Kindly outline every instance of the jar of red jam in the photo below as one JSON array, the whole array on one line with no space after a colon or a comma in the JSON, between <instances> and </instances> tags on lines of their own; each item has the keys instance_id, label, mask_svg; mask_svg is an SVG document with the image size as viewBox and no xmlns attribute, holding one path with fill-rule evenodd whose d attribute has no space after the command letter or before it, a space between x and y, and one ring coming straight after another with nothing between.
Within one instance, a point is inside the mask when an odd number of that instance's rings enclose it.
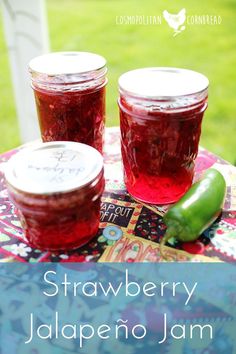
<instances>
[{"instance_id":1,"label":"jar of red jam","mask_svg":"<svg viewBox=\"0 0 236 354\"><path fill-rule=\"evenodd\" d=\"M29 69L31 76L31 81L34 92L42 138L43 142L56 141L73 141L87 144L95 148L102 153L105 119L105 86L107 82L106 73L107 73L106 60L101 56L96 54L84 52L57 52L40 56L31 60L29 64Z\"/></svg>"},{"instance_id":2,"label":"jar of red jam","mask_svg":"<svg viewBox=\"0 0 236 354\"><path fill-rule=\"evenodd\" d=\"M190 188L194 173L194 164L198 151L198 147L201 130L201 125L204 112L207 107L208 79L202 74L189 70L173 68L154 68L136 69L124 74L119 78L119 89L120 95L119 99L121 139L121 144L125 182L128 192L134 197L146 203L161 204L166 204L175 202Z\"/></svg>"},{"instance_id":3,"label":"jar of red jam","mask_svg":"<svg viewBox=\"0 0 236 354\"><path fill-rule=\"evenodd\" d=\"M103 159L100 153L88 145L72 142L50 142L37 144L29 148L25 148L12 157L8 162L5 175L9 196L17 208L25 235L31 245L39 249L53 251L74 249L85 244L95 236L98 230L100 217L100 202L104 187Z\"/></svg>"}]
</instances>

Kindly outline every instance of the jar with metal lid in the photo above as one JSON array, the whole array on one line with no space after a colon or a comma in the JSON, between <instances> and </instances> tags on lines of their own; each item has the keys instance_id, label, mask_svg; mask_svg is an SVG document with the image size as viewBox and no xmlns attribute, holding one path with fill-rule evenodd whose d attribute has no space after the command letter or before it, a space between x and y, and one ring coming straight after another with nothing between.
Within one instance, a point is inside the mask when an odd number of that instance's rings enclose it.
<instances>
[{"instance_id":1,"label":"jar with metal lid","mask_svg":"<svg viewBox=\"0 0 236 354\"><path fill-rule=\"evenodd\" d=\"M121 144L125 182L127 189L132 196L144 202L156 204L166 204L175 202L190 188L194 173L194 162L197 156L203 114L207 107L208 87L208 79L202 74L187 69L153 67L134 70L123 74L119 79L119 88L120 96L118 101L120 112Z\"/></svg>"},{"instance_id":2,"label":"jar with metal lid","mask_svg":"<svg viewBox=\"0 0 236 354\"><path fill-rule=\"evenodd\" d=\"M72 142L51 142L36 144L19 152L11 158L7 164L5 175L9 196L11 200L17 208L25 235L31 245L39 249L52 251L73 249L82 246L94 237L98 230L100 218L100 204L104 186L103 160L101 154L93 148L84 144Z\"/></svg>"},{"instance_id":3,"label":"jar with metal lid","mask_svg":"<svg viewBox=\"0 0 236 354\"><path fill-rule=\"evenodd\" d=\"M96 54L85 52L55 52L36 57L29 62L29 69L31 76L31 81L34 92L42 139L44 142L55 141L73 141L87 144L95 148L102 153L105 121L105 87L107 83L106 75L107 71L105 58Z\"/></svg>"}]
</instances>

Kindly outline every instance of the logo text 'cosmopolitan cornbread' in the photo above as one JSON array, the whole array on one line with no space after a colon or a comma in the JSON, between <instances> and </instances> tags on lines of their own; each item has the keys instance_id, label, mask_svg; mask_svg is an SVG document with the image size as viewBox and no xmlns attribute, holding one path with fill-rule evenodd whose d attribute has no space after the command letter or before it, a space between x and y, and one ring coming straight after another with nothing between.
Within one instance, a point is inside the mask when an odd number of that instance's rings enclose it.
<instances>
[{"instance_id":1,"label":"logo text 'cosmopolitan cornbread'","mask_svg":"<svg viewBox=\"0 0 236 354\"><path fill-rule=\"evenodd\" d=\"M164 19L164 24L168 23L168 25L173 31L173 38L185 30L189 26L194 26L198 25L205 26L214 26L222 24L222 17L217 14L191 14L188 10L188 15L185 8L182 8L178 13L172 13L165 9L161 14L142 15L132 14L122 15L116 16L115 21L116 25L129 25L152 26L157 26L162 25Z\"/></svg>"}]
</instances>

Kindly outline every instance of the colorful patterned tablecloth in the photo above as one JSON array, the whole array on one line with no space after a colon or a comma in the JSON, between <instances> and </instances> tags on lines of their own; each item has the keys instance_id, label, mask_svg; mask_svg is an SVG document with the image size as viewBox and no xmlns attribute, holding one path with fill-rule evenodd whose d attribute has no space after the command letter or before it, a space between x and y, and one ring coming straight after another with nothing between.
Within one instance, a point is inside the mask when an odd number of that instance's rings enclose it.
<instances>
[{"instance_id":1,"label":"colorful patterned tablecloth","mask_svg":"<svg viewBox=\"0 0 236 354\"><path fill-rule=\"evenodd\" d=\"M0 156L0 261L41 262L88 262L92 261L111 262L158 262L163 261L159 251L159 243L165 232L165 227L162 217L169 206L163 206L147 205L134 200L127 192L124 185L121 160L118 128L108 128L106 132L105 159L105 166L106 188L102 199L100 228L95 238L82 248L66 253L58 253L42 252L29 246L23 234L21 226L14 207L9 200L4 180L4 166L7 161L18 149L6 153ZM227 195L222 215L211 227L204 232L196 242L182 244L172 239L166 247L168 260L179 261L208 262L236 262L236 168L225 161L204 149L200 148L196 164L195 180L206 169L212 166L217 169L224 175L227 185Z\"/></svg>"}]
</instances>

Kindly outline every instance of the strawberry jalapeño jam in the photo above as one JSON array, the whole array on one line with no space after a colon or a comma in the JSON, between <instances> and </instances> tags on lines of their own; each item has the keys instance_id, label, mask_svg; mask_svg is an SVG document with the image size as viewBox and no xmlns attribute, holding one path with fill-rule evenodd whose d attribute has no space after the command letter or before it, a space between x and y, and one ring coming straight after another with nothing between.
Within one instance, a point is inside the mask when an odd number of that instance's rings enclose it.
<instances>
[{"instance_id":1,"label":"strawberry jalape\u00f1o jam","mask_svg":"<svg viewBox=\"0 0 236 354\"><path fill-rule=\"evenodd\" d=\"M99 55L85 52L60 52L42 55L31 60L29 64L29 70L31 74L31 81L34 92L42 138L44 142L55 141L73 141L87 144L97 149L102 153L105 118L105 86L107 82L106 75L107 71L105 59Z\"/></svg>"},{"instance_id":2,"label":"strawberry jalape\u00f1o jam","mask_svg":"<svg viewBox=\"0 0 236 354\"><path fill-rule=\"evenodd\" d=\"M119 100L120 116L121 144L125 182L128 192L134 197L144 202L156 204L166 204L175 202L190 188L194 173L194 164L198 151L198 147L201 130L201 125L204 112L207 107L207 96L208 80L204 75L190 70L171 68L145 68L131 71L122 75L119 80L119 87L120 95Z\"/></svg>"},{"instance_id":3,"label":"strawberry jalape\u00f1o jam","mask_svg":"<svg viewBox=\"0 0 236 354\"><path fill-rule=\"evenodd\" d=\"M73 249L83 245L96 235L99 225L101 196L104 189L103 160L101 154L93 148L84 144L72 142L51 142L36 144L31 148L26 148L15 155L8 162L5 175L10 199L15 205L18 211L26 238L32 246L39 249L52 251Z\"/></svg>"}]
</instances>

